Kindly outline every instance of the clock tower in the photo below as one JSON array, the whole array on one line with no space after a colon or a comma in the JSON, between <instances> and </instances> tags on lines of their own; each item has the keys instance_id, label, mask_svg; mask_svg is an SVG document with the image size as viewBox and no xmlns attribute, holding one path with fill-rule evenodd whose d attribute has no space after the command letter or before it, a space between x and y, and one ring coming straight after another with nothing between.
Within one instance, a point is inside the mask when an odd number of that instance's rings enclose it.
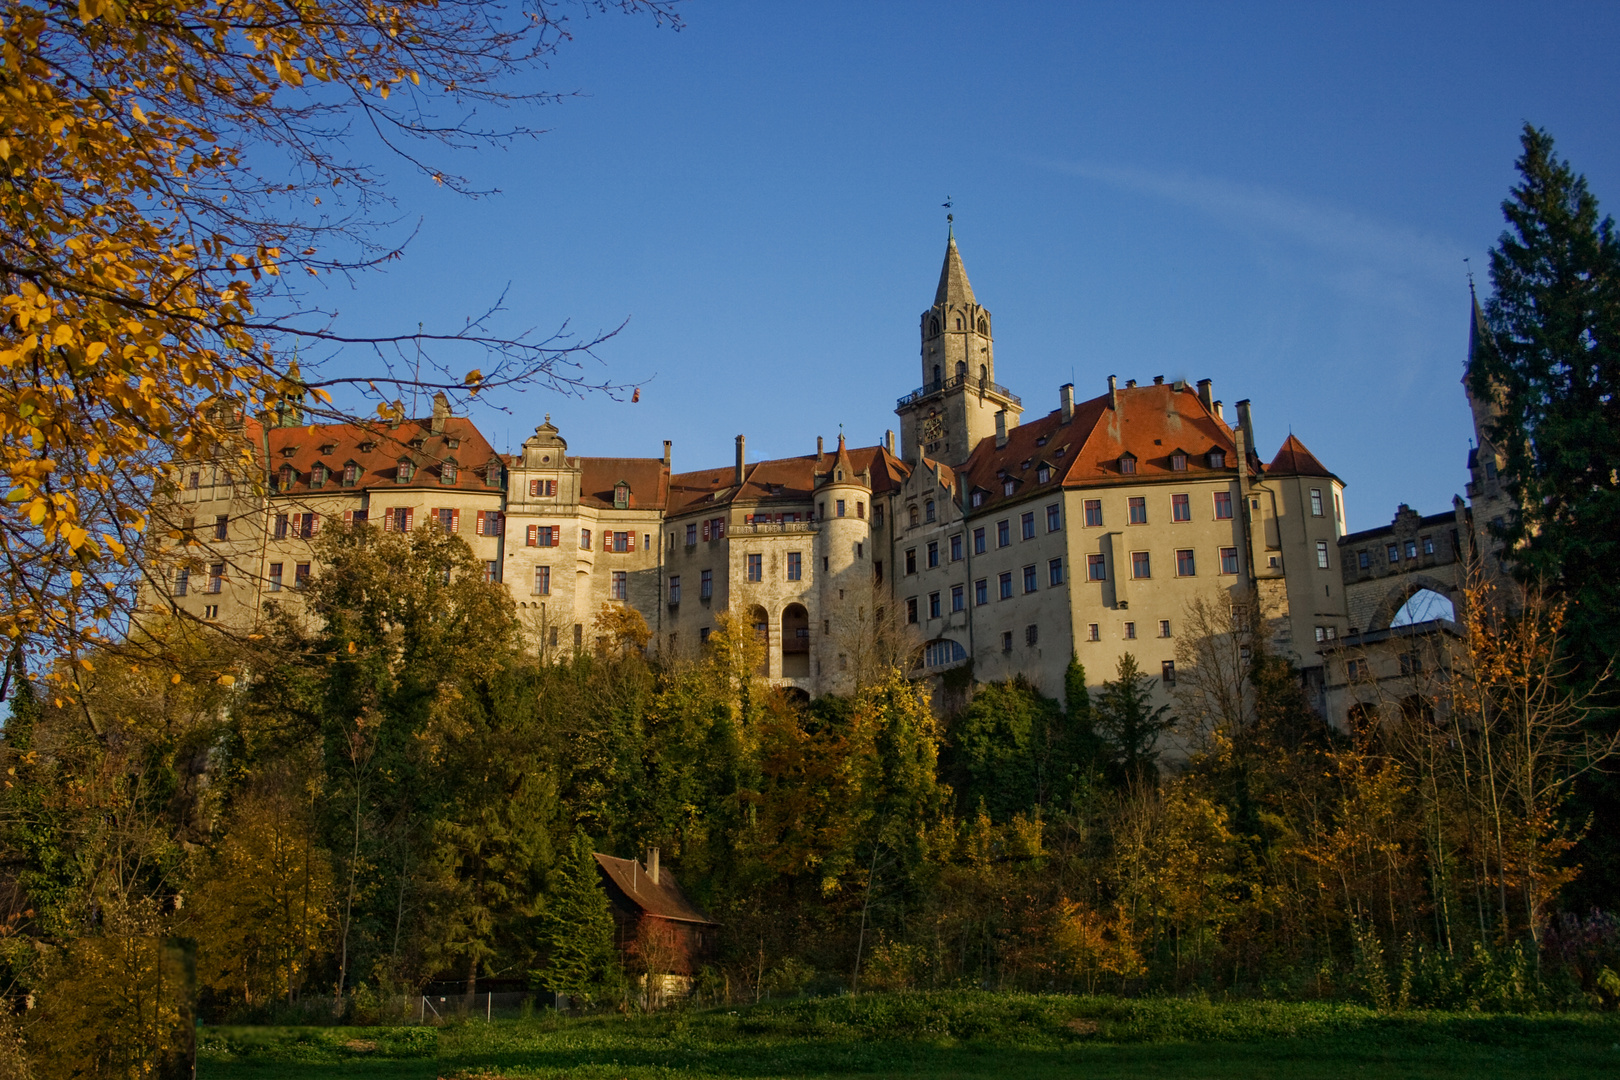
<instances>
[{"instance_id":1,"label":"clock tower","mask_svg":"<svg viewBox=\"0 0 1620 1080\"><path fill-rule=\"evenodd\" d=\"M921 358L922 386L898 401L896 411L900 419L903 458L910 463L924 456L953 467L965 461L978 441L995 433L997 412L1008 411L1008 428L1015 426L1021 413L1021 401L995 382L991 313L977 304L951 230L933 306L921 316Z\"/></svg>"}]
</instances>

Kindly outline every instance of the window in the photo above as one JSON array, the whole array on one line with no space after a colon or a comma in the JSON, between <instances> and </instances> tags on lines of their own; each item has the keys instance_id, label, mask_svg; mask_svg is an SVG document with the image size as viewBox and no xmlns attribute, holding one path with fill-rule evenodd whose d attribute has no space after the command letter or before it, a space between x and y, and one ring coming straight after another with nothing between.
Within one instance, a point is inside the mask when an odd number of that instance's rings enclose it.
<instances>
[{"instance_id":1,"label":"window","mask_svg":"<svg viewBox=\"0 0 1620 1080\"><path fill-rule=\"evenodd\" d=\"M307 562L295 563L294 580L294 588L301 589L306 587L309 581L311 564Z\"/></svg>"},{"instance_id":2,"label":"window","mask_svg":"<svg viewBox=\"0 0 1620 1080\"><path fill-rule=\"evenodd\" d=\"M934 500L929 500L925 501L924 522L931 523L936 520L936 508Z\"/></svg>"},{"instance_id":3,"label":"window","mask_svg":"<svg viewBox=\"0 0 1620 1080\"><path fill-rule=\"evenodd\" d=\"M787 557L787 567L786 572L787 580L794 581L802 580L802 552L788 552Z\"/></svg>"},{"instance_id":4,"label":"window","mask_svg":"<svg viewBox=\"0 0 1620 1080\"><path fill-rule=\"evenodd\" d=\"M213 604L204 606L204 619L209 620L217 620L219 616L219 605Z\"/></svg>"},{"instance_id":5,"label":"window","mask_svg":"<svg viewBox=\"0 0 1620 1080\"><path fill-rule=\"evenodd\" d=\"M723 539L725 529L725 518L713 518L702 522L702 539L706 541Z\"/></svg>"},{"instance_id":6,"label":"window","mask_svg":"<svg viewBox=\"0 0 1620 1080\"><path fill-rule=\"evenodd\" d=\"M936 619L941 617L941 602L940 593L934 592L929 595L929 618Z\"/></svg>"},{"instance_id":7,"label":"window","mask_svg":"<svg viewBox=\"0 0 1620 1080\"><path fill-rule=\"evenodd\" d=\"M762 554L755 553L746 555L746 568L747 580L751 582L762 582Z\"/></svg>"},{"instance_id":8,"label":"window","mask_svg":"<svg viewBox=\"0 0 1620 1080\"><path fill-rule=\"evenodd\" d=\"M1061 527L1061 522L1060 505L1055 503L1047 506L1046 511L1046 528L1049 533L1059 531Z\"/></svg>"},{"instance_id":9,"label":"window","mask_svg":"<svg viewBox=\"0 0 1620 1080\"><path fill-rule=\"evenodd\" d=\"M189 570L182 569L177 572L174 594L177 597L184 597L188 595L189 585Z\"/></svg>"},{"instance_id":10,"label":"window","mask_svg":"<svg viewBox=\"0 0 1620 1080\"><path fill-rule=\"evenodd\" d=\"M295 536L306 539L313 537L317 528L317 519L315 513L292 514L293 531Z\"/></svg>"},{"instance_id":11,"label":"window","mask_svg":"<svg viewBox=\"0 0 1620 1080\"><path fill-rule=\"evenodd\" d=\"M610 533L604 532L604 548L617 553L627 553L635 550L634 543L635 533L631 532L614 531Z\"/></svg>"},{"instance_id":12,"label":"window","mask_svg":"<svg viewBox=\"0 0 1620 1080\"><path fill-rule=\"evenodd\" d=\"M1399 658L1400 674L1404 676L1421 674L1423 669L1422 659L1416 652L1401 654Z\"/></svg>"},{"instance_id":13,"label":"window","mask_svg":"<svg viewBox=\"0 0 1620 1080\"><path fill-rule=\"evenodd\" d=\"M1317 517L1323 516L1323 502L1321 490L1313 487L1310 491L1310 497L1311 515Z\"/></svg>"},{"instance_id":14,"label":"window","mask_svg":"<svg viewBox=\"0 0 1620 1080\"><path fill-rule=\"evenodd\" d=\"M1354 681L1367 678L1369 671L1368 661L1361 658L1353 658L1346 662L1347 679Z\"/></svg>"},{"instance_id":15,"label":"window","mask_svg":"<svg viewBox=\"0 0 1620 1080\"><path fill-rule=\"evenodd\" d=\"M1196 576L1194 551L1190 549L1177 549L1176 554L1177 576L1182 577Z\"/></svg>"},{"instance_id":16,"label":"window","mask_svg":"<svg viewBox=\"0 0 1620 1080\"><path fill-rule=\"evenodd\" d=\"M1037 567L1033 564L1023 567L1023 590L1026 594L1034 592L1038 588L1037 573Z\"/></svg>"},{"instance_id":17,"label":"window","mask_svg":"<svg viewBox=\"0 0 1620 1080\"><path fill-rule=\"evenodd\" d=\"M215 539L223 541L228 538L228 515L218 515L215 522L214 531Z\"/></svg>"},{"instance_id":18,"label":"window","mask_svg":"<svg viewBox=\"0 0 1620 1080\"><path fill-rule=\"evenodd\" d=\"M997 529L998 547L1004 547L1010 545L1010 522L1005 519L997 523Z\"/></svg>"},{"instance_id":19,"label":"window","mask_svg":"<svg viewBox=\"0 0 1620 1080\"><path fill-rule=\"evenodd\" d=\"M1179 472L1187 470L1187 459L1185 453L1178 451L1171 455L1171 470Z\"/></svg>"},{"instance_id":20,"label":"window","mask_svg":"<svg viewBox=\"0 0 1620 1080\"><path fill-rule=\"evenodd\" d=\"M557 487L555 479L536 479L530 481L530 496L535 497L555 497L557 493Z\"/></svg>"},{"instance_id":21,"label":"window","mask_svg":"<svg viewBox=\"0 0 1620 1080\"><path fill-rule=\"evenodd\" d=\"M1088 580L1098 582L1106 580L1106 557L1101 554L1088 554L1087 559L1087 574Z\"/></svg>"},{"instance_id":22,"label":"window","mask_svg":"<svg viewBox=\"0 0 1620 1080\"><path fill-rule=\"evenodd\" d=\"M1176 679L1175 664L1173 660L1167 660L1162 662L1161 669L1161 676L1164 687L1174 687L1176 684Z\"/></svg>"},{"instance_id":23,"label":"window","mask_svg":"<svg viewBox=\"0 0 1620 1080\"><path fill-rule=\"evenodd\" d=\"M627 599L627 584L628 576L626 571L613 571L611 579L611 594L613 599L621 601Z\"/></svg>"},{"instance_id":24,"label":"window","mask_svg":"<svg viewBox=\"0 0 1620 1080\"><path fill-rule=\"evenodd\" d=\"M534 576L533 594L543 596L550 595L551 589L551 569L547 567L534 567Z\"/></svg>"},{"instance_id":25,"label":"window","mask_svg":"<svg viewBox=\"0 0 1620 1080\"><path fill-rule=\"evenodd\" d=\"M864 501L857 501L856 506L857 518L864 519L866 515L865 512L865 505Z\"/></svg>"},{"instance_id":26,"label":"window","mask_svg":"<svg viewBox=\"0 0 1620 1080\"><path fill-rule=\"evenodd\" d=\"M1214 511L1216 520L1227 520L1232 518L1232 500L1230 492L1217 490L1214 494Z\"/></svg>"},{"instance_id":27,"label":"window","mask_svg":"<svg viewBox=\"0 0 1620 1080\"><path fill-rule=\"evenodd\" d=\"M873 522L875 528L883 528L885 517L884 504L878 503L873 505Z\"/></svg>"},{"instance_id":28,"label":"window","mask_svg":"<svg viewBox=\"0 0 1620 1080\"><path fill-rule=\"evenodd\" d=\"M1050 469L1047 465L1043 464L1037 468L1037 482L1043 484L1049 481L1051 473Z\"/></svg>"},{"instance_id":29,"label":"window","mask_svg":"<svg viewBox=\"0 0 1620 1080\"><path fill-rule=\"evenodd\" d=\"M1035 646L1038 641L1038 627L1035 623L1026 626L1025 634L1026 646Z\"/></svg>"},{"instance_id":30,"label":"window","mask_svg":"<svg viewBox=\"0 0 1620 1080\"><path fill-rule=\"evenodd\" d=\"M1054 587L1062 585L1063 581L1063 562L1061 558L1055 558L1050 560L1048 565L1049 577L1049 585Z\"/></svg>"},{"instance_id":31,"label":"window","mask_svg":"<svg viewBox=\"0 0 1620 1080\"><path fill-rule=\"evenodd\" d=\"M1159 625L1159 637L1167 639L1171 637L1171 624L1169 620L1160 620Z\"/></svg>"},{"instance_id":32,"label":"window","mask_svg":"<svg viewBox=\"0 0 1620 1080\"><path fill-rule=\"evenodd\" d=\"M200 485L200 471L194 470L189 473L187 487L191 490L197 490ZM290 466L284 466L284 470L290 470Z\"/></svg>"},{"instance_id":33,"label":"window","mask_svg":"<svg viewBox=\"0 0 1620 1080\"><path fill-rule=\"evenodd\" d=\"M950 558L953 562L962 560L963 556L963 538L961 534L957 534L950 538Z\"/></svg>"},{"instance_id":34,"label":"window","mask_svg":"<svg viewBox=\"0 0 1620 1080\"><path fill-rule=\"evenodd\" d=\"M449 534L458 531L459 516L456 510L452 508L438 508L433 511L434 517L442 532Z\"/></svg>"},{"instance_id":35,"label":"window","mask_svg":"<svg viewBox=\"0 0 1620 1080\"><path fill-rule=\"evenodd\" d=\"M1118 463L1120 473L1125 474L1132 474L1136 473L1136 460L1134 456L1127 453L1119 458Z\"/></svg>"},{"instance_id":36,"label":"window","mask_svg":"<svg viewBox=\"0 0 1620 1080\"><path fill-rule=\"evenodd\" d=\"M925 650L925 665L931 667L942 666L951 663L958 662L967 658L966 652L960 644L954 641L940 641L928 644Z\"/></svg>"},{"instance_id":37,"label":"window","mask_svg":"<svg viewBox=\"0 0 1620 1080\"><path fill-rule=\"evenodd\" d=\"M874 576L876 583L882 583L884 576L884 565L882 560L874 560Z\"/></svg>"},{"instance_id":38,"label":"window","mask_svg":"<svg viewBox=\"0 0 1620 1080\"><path fill-rule=\"evenodd\" d=\"M835 503L836 516L841 518L846 516L846 502L842 499L837 499Z\"/></svg>"},{"instance_id":39,"label":"window","mask_svg":"<svg viewBox=\"0 0 1620 1080\"><path fill-rule=\"evenodd\" d=\"M1370 552L1366 550L1360 550L1357 555L1358 567L1361 571L1366 571L1370 569Z\"/></svg>"},{"instance_id":40,"label":"window","mask_svg":"<svg viewBox=\"0 0 1620 1080\"><path fill-rule=\"evenodd\" d=\"M1003 491L1005 496L1012 496L1016 489L1016 483L1013 478L1009 477L1003 481Z\"/></svg>"},{"instance_id":41,"label":"window","mask_svg":"<svg viewBox=\"0 0 1620 1080\"><path fill-rule=\"evenodd\" d=\"M1435 549L1432 536L1423 536L1421 540L1423 554L1430 556L1434 555Z\"/></svg>"},{"instance_id":42,"label":"window","mask_svg":"<svg viewBox=\"0 0 1620 1080\"><path fill-rule=\"evenodd\" d=\"M485 480L486 486L493 487L501 487L502 469L501 463L497 460L493 460L487 464L485 472Z\"/></svg>"},{"instance_id":43,"label":"window","mask_svg":"<svg viewBox=\"0 0 1620 1080\"><path fill-rule=\"evenodd\" d=\"M1314 629L1315 640L1319 643L1326 641L1326 628L1322 626L1316 626Z\"/></svg>"},{"instance_id":44,"label":"window","mask_svg":"<svg viewBox=\"0 0 1620 1080\"><path fill-rule=\"evenodd\" d=\"M1498 473L1498 467L1494 457L1486 458L1484 466L1484 473L1487 480L1497 479Z\"/></svg>"},{"instance_id":45,"label":"window","mask_svg":"<svg viewBox=\"0 0 1620 1080\"><path fill-rule=\"evenodd\" d=\"M1102 527L1103 523L1102 500L1085 500L1084 505L1084 519L1086 527Z\"/></svg>"},{"instance_id":46,"label":"window","mask_svg":"<svg viewBox=\"0 0 1620 1080\"><path fill-rule=\"evenodd\" d=\"M1124 637L1128 640L1134 640L1136 637L1136 628L1134 622L1126 622L1124 625Z\"/></svg>"},{"instance_id":47,"label":"window","mask_svg":"<svg viewBox=\"0 0 1620 1080\"><path fill-rule=\"evenodd\" d=\"M384 531L410 532L413 526L414 508L390 508L384 511ZM295 532L297 526L295 520Z\"/></svg>"},{"instance_id":48,"label":"window","mask_svg":"<svg viewBox=\"0 0 1620 1080\"><path fill-rule=\"evenodd\" d=\"M973 549L976 554L983 554L987 552L986 530L982 527L974 529L973 538Z\"/></svg>"},{"instance_id":49,"label":"window","mask_svg":"<svg viewBox=\"0 0 1620 1080\"><path fill-rule=\"evenodd\" d=\"M1390 565L1396 565L1399 561L1399 549L1398 544L1392 544L1387 545L1387 560Z\"/></svg>"},{"instance_id":50,"label":"window","mask_svg":"<svg viewBox=\"0 0 1620 1080\"><path fill-rule=\"evenodd\" d=\"M356 485L358 481L360 473L360 469L357 463L351 462L345 464L342 476L342 484L346 487L352 487Z\"/></svg>"},{"instance_id":51,"label":"window","mask_svg":"<svg viewBox=\"0 0 1620 1080\"><path fill-rule=\"evenodd\" d=\"M484 580L488 583L497 583L501 581L501 563L497 560L485 561L485 567Z\"/></svg>"},{"instance_id":52,"label":"window","mask_svg":"<svg viewBox=\"0 0 1620 1080\"><path fill-rule=\"evenodd\" d=\"M910 527L917 527L919 523L919 515L918 508L914 505L908 506L909 524Z\"/></svg>"},{"instance_id":53,"label":"window","mask_svg":"<svg viewBox=\"0 0 1620 1080\"><path fill-rule=\"evenodd\" d=\"M628 485L622 482L615 485L614 492L614 507L617 509L627 509L630 504L630 490Z\"/></svg>"},{"instance_id":54,"label":"window","mask_svg":"<svg viewBox=\"0 0 1620 1080\"><path fill-rule=\"evenodd\" d=\"M1405 557L1410 560L1417 558L1417 544L1415 540L1407 540L1405 543Z\"/></svg>"},{"instance_id":55,"label":"window","mask_svg":"<svg viewBox=\"0 0 1620 1080\"><path fill-rule=\"evenodd\" d=\"M907 619L907 624L915 624L919 622L918 613L918 603L917 598L913 597L907 599L906 603Z\"/></svg>"},{"instance_id":56,"label":"window","mask_svg":"<svg viewBox=\"0 0 1620 1080\"><path fill-rule=\"evenodd\" d=\"M1146 502L1145 497L1129 497L1128 502L1129 511L1128 518L1129 524L1147 524Z\"/></svg>"},{"instance_id":57,"label":"window","mask_svg":"<svg viewBox=\"0 0 1620 1080\"><path fill-rule=\"evenodd\" d=\"M1220 572L1224 575L1235 575L1239 573L1238 549L1234 547L1222 547L1220 551L1221 567Z\"/></svg>"},{"instance_id":58,"label":"window","mask_svg":"<svg viewBox=\"0 0 1620 1080\"><path fill-rule=\"evenodd\" d=\"M713 593L713 577L712 570L706 569L700 572L700 600L707 600L711 598Z\"/></svg>"},{"instance_id":59,"label":"window","mask_svg":"<svg viewBox=\"0 0 1620 1080\"><path fill-rule=\"evenodd\" d=\"M1100 641L1100 625L1097 623L1088 623L1087 640L1093 642Z\"/></svg>"},{"instance_id":60,"label":"window","mask_svg":"<svg viewBox=\"0 0 1620 1080\"><path fill-rule=\"evenodd\" d=\"M283 563L277 562L269 564L269 589L273 592L278 592L282 590L283 572Z\"/></svg>"},{"instance_id":61,"label":"window","mask_svg":"<svg viewBox=\"0 0 1620 1080\"><path fill-rule=\"evenodd\" d=\"M1327 541L1316 541L1316 555L1318 568L1325 569L1329 568L1329 554Z\"/></svg>"},{"instance_id":62,"label":"window","mask_svg":"<svg viewBox=\"0 0 1620 1080\"><path fill-rule=\"evenodd\" d=\"M932 541L928 543L926 550L926 564L929 569L937 568L939 564L939 546L937 541Z\"/></svg>"},{"instance_id":63,"label":"window","mask_svg":"<svg viewBox=\"0 0 1620 1080\"><path fill-rule=\"evenodd\" d=\"M982 506L985 500L986 492L982 490L975 490L971 496L971 505L976 508Z\"/></svg>"},{"instance_id":64,"label":"window","mask_svg":"<svg viewBox=\"0 0 1620 1080\"><path fill-rule=\"evenodd\" d=\"M401 484L409 483L414 475L414 465L410 460L402 459L397 463L396 478L397 482Z\"/></svg>"},{"instance_id":65,"label":"window","mask_svg":"<svg viewBox=\"0 0 1620 1080\"><path fill-rule=\"evenodd\" d=\"M529 526L529 533L532 538L530 546L553 547L559 547L561 526Z\"/></svg>"},{"instance_id":66,"label":"window","mask_svg":"<svg viewBox=\"0 0 1620 1080\"><path fill-rule=\"evenodd\" d=\"M1132 567L1132 574L1134 578L1143 579L1151 577L1150 553L1140 551L1131 553Z\"/></svg>"},{"instance_id":67,"label":"window","mask_svg":"<svg viewBox=\"0 0 1620 1080\"><path fill-rule=\"evenodd\" d=\"M1009 571L1000 574L998 579L999 591L999 597L1004 600L1012 598L1013 594L1013 574Z\"/></svg>"},{"instance_id":68,"label":"window","mask_svg":"<svg viewBox=\"0 0 1620 1080\"><path fill-rule=\"evenodd\" d=\"M1220 469L1225 467L1225 456L1224 451L1218 450L1212 450L1207 454L1207 458L1208 467L1212 469Z\"/></svg>"},{"instance_id":69,"label":"window","mask_svg":"<svg viewBox=\"0 0 1620 1080\"><path fill-rule=\"evenodd\" d=\"M1190 495L1184 494L1172 494L1172 521L1177 522L1190 522L1191 518L1190 505Z\"/></svg>"},{"instance_id":70,"label":"window","mask_svg":"<svg viewBox=\"0 0 1620 1080\"><path fill-rule=\"evenodd\" d=\"M216 563L211 565L207 590L208 594L218 594L222 592L225 569L224 563Z\"/></svg>"},{"instance_id":71,"label":"window","mask_svg":"<svg viewBox=\"0 0 1620 1080\"><path fill-rule=\"evenodd\" d=\"M987 579L979 579L974 583L975 603L980 606L985 605L988 601L988 586Z\"/></svg>"},{"instance_id":72,"label":"window","mask_svg":"<svg viewBox=\"0 0 1620 1080\"><path fill-rule=\"evenodd\" d=\"M1036 530L1034 516L1034 512L1024 512L1021 517L1021 538L1026 541L1034 538L1036 534Z\"/></svg>"},{"instance_id":73,"label":"window","mask_svg":"<svg viewBox=\"0 0 1620 1080\"><path fill-rule=\"evenodd\" d=\"M685 526L685 533L684 542L686 547L692 547L696 545L697 541L697 523L690 523Z\"/></svg>"},{"instance_id":74,"label":"window","mask_svg":"<svg viewBox=\"0 0 1620 1080\"><path fill-rule=\"evenodd\" d=\"M668 603L672 606L679 605L681 598L681 583L679 575L671 575L668 580Z\"/></svg>"},{"instance_id":75,"label":"window","mask_svg":"<svg viewBox=\"0 0 1620 1080\"><path fill-rule=\"evenodd\" d=\"M580 548L589 550L592 545L592 533L590 529L583 527L580 531Z\"/></svg>"},{"instance_id":76,"label":"window","mask_svg":"<svg viewBox=\"0 0 1620 1080\"><path fill-rule=\"evenodd\" d=\"M1002 649L1003 653L1011 653L1013 646L1013 635L1011 631L1004 631L1002 634Z\"/></svg>"},{"instance_id":77,"label":"window","mask_svg":"<svg viewBox=\"0 0 1620 1080\"><path fill-rule=\"evenodd\" d=\"M905 573L909 575L917 573L916 549L908 549L905 553Z\"/></svg>"},{"instance_id":78,"label":"window","mask_svg":"<svg viewBox=\"0 0 1620 1080\"><path fill-rule=\"evenodd\" d=\"M440 471L441 485L448 486L453 486L457 483L458 468L455 462L446 462L441 465Z\"/></svg>"},{"instance_id":79,"label":"window","mask_svg":"<svg viewBox=\"0 0 1620 1080\"><path fill-rule=\"evenodd\" d=\"M954 585L951 590L951 611L954 613L963 611L965 608L965 590L963 585Z\"/></svg>"}]
</instances>

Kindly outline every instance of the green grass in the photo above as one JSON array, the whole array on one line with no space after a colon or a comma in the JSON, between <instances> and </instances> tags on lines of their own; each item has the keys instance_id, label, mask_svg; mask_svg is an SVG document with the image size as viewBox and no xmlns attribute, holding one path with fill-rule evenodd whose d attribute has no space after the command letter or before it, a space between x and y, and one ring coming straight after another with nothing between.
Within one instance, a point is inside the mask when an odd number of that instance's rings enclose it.
<instances>
[{"instance_id":1,"label":"green grass","mask_svg":"<svg viewBox=\"0 0 1620 1080\"><path fill-rule=\"evenodd\" d=\"M859 1076L1132 1078L1299 1080L1342 1077L1573 1080L1620 1075L1620 1021L1610 1014L1505 1015L1423 1012L1385 1014L1345 1005L1202 1002L1014 995L963 992L834 998L636 1017L471 1021L434 1029L204 1029L197 1073L202 1078L452 1077L735 1078Z\"/></svg>"}]
</instances>

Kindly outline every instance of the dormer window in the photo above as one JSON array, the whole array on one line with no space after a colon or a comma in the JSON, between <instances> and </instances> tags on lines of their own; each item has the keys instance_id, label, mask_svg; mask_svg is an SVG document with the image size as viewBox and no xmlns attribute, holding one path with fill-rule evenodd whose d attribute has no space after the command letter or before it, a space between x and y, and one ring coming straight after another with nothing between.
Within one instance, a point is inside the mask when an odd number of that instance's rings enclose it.
<instances>
[{"instance_id":1,"label":"dormer window","mask_svg":"<svg viewBox=\"0 0 1620 1080\"><path fill-rule=\"evenodd\" d=\"M323 488L330 472L323 463L316 463L312 468L310 474L310 488L317 489Z\"/></svg>"},{"instance_id":2,"label":"dormer window","mask_svg":"<svg viewBox=\"0 0 1620 1080\"><path fill-rule=\"evenodd\" d=\"M1059 457L1063 456L1066 450L1066 445L1058 448L1055 452L1055 456Z\"/></svg>"},{"instance_id":3,"label":"dormer window","mask_svg":"<svg viewBox=\"0 0 1620 1080\"><path fill-rule=\"evenodd\" d=\"M1208 467L1214 469L1221 469L1225 467L1225 455L1224 451L1216 449L1209 452L1207 456Z\"/></svg>"},{"instance_id":4,"label":"dormer window","mask_svg":"<svg viewBox=\"0 0 1620 1080\"><path fill-rule=\"evenodd\" d=\"M369 441L358 444L358 449L363 453L371 453L375 448L375 443Z\"/></svg>"},{"instance_id":5,"label":"dormer window","mask_svg":"<svg viewBox=\"0 0 1620 1080\"><path fill-rule=\"evenodd\" d=\"M440 481L442 486L452 486L456 484L458 475L458 465L453 460L444 462L440 468Z\"/></svg>"},{"instance_id":6,"label":"dormer window","mask_svg":"<svg viewBox=\"0 0 1620 1080\"><path fill-rule=\"evenodd\" d=\"M459 438L453 437L446 437L446 447L449 449L455 449L459 448L460 442Z\"/></svg>"},{"instance_id":7,"label":"dormer window","mask_svg":"<svg viewBox=\"0 0 1620 1080\"><path fill-rule=\"evenodd\" d=\"M1021 471L1027 471L1031 464L1031 459L1026 459L1021 463L1020 468Z\"/></svg>"},{"instance_id":8,"label":"dormer window","mask_svg":"<svg viewBox=\"0 0 1620 1080\"><path fill-rule=\"evenodd\" d=\"M1121 456L1118 460L1119 473L1128 475L1136 473L1136 469L1137 461L1134 455L1127 453Z\"/></svg>"},{"instance_id":9,"label":"dormer window","mask_svg":"<svg viewBox=\"0 0 1620 1080\"><path fill-rule=\"evenodd\" d=\"M622 481L614 487L614 507L617 509L625 509L629 508L630 500L630 489L628 484Z\"/></svg>"},{"instance_id":10,"label":"dormer window","mask_svg":"<svg viewBox=\"0 0 1620 1080\"><path fill-rule=\"evenodd\" d=\"M421 449L424 445L424 438L418 437L410 440L409 445L412 449Z\"/></svg>"},{"instance_id":11,"label":"dormer window","mask_svg":"<svg viewBox=\"0 0 1620 1080\"><path fill-rule=\"evenodd\" d=\"M1016 486L1016 481L1011 478L1007 478L1003 483L1004 496L1013 496Z\"/></svg>"},{"instance_id":12,"label":"dormer window","mask_svg":"<svg viewBox=\"0 0 1620 1080\"><path fill-rule=\"evenodd\" d=\"M1171 471L1187 471L1187 457L1185 453L1178 450L1171 455Z\"/></svg>"},{"instance_id":13,"label":"dormer window","mask_svg":"<svg viewBox=\"0 0 1620 1080\"><path fill-rule=\"evenodd\" d=\"M342 482L344 487L352 487L357 484L360 474L360 468L358 464L353 461L346 463L343 472Z\"/></svg>"},{"instance_id":14,"label":"dormer window","mask_svg":"<svg viewBox=\"0 0 1620 1080\"><path fill-rule=\"evenodd\" d=\"M1051 475L1051 471L1049 467L1043 463L1037 470L1037 482L1043 484L1049 481Z\"/></svg>"},{"instance_id":15,"label":"dormer window","mask_svg":"<svg viewBox=\"0 0 1620 1080\"><path fill-rule=\"evenodd\" d=\"M1040 436L1036 441L1036 447L1042 447L1046 444L1047 440L1047 436Z\"/></svg>"},{"instance_id":16,"label":"dormer window","mask_svg":"<svg viewBox=\"0 0 1620 1080\"><path fill-rule=\"evenodd\" d=\"M841 469L839 470L835 470L835 482L842 482L844 478L844 475Z\"/></svg>"},{"instance_id":17,"label":"dormer window","mask_svg":"<svg viewBox=\"0 0 1620 1080\"><path fill-rule=\"evenodd\" d=\"M485 478L486 486L497 488L501 486L502 474L502 468L500 460L493 460L487 465Z\"/></svg>"},{"instance_id":18,"label":"dormer window","mask_svg":"<svg viewBox=\"0 0 1620 1080\"><path fill-rule=\"evenodd\" d=\"M401 484L405 484L410 482L414 474L414 464L408 459L403 458L398 460L397 464L396 481Z\"/></svg>"},{"instance_id":19,"label":"dormer window","mask_svg":"<svg viewBox=\"0 0 1620 1080\"><path fill-rule=\"evenodd\" d=\"M278 484L279 490L285 491L290 489L296 480L297 473L291 465L287 464L282 466L279 471Z\"/></svg>"},{"instance_id":20,"label":"dormer window","mask_svg":"<svg viewBox=\"0 0 1620 1080\"><path fill-rule=\"evenodd\" d=\"M982 506L984 502L986 494L983 490L975 490L971 496L971 505L976 508Z\"/></svg>"},{"instance_id":21,"label":"dormer window","mask_svg":"<svg viewBox=\"0 0 1620 1080\"><path fill-rule=\"evenodd\" d=\"M323 456L327 456L335 453L336 448L336 444L327 444L319 447L319 453Z\"/></svg>"},{"instance_id":22,"label":"dormer window","mask_svg":"<svg viewBox=\"0 0 1620 1080\"><path fill-rule=\"evenodd\" d=\"M294 446L288 446L281 449L281 453L284 458L291 458L297 453L298 447Z\"/></svg>"}]
</instances>

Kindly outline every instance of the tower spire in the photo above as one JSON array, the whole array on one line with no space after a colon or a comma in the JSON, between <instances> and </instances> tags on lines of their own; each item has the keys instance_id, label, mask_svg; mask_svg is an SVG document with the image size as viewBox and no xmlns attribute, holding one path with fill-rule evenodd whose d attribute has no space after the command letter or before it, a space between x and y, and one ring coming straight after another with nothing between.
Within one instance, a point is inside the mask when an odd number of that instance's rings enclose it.
<instances>
[{"instance_id":1,"label":"tower spire","mask_svg":"<svg viewBox=\"0 0 1620 1080\"><path fill-rule=\"evenodd\" d=\"M936 307L943 305L975 305L976 301L954 238L954 226L952 226L934 302Z\"/></svg>"}]
</instances>

